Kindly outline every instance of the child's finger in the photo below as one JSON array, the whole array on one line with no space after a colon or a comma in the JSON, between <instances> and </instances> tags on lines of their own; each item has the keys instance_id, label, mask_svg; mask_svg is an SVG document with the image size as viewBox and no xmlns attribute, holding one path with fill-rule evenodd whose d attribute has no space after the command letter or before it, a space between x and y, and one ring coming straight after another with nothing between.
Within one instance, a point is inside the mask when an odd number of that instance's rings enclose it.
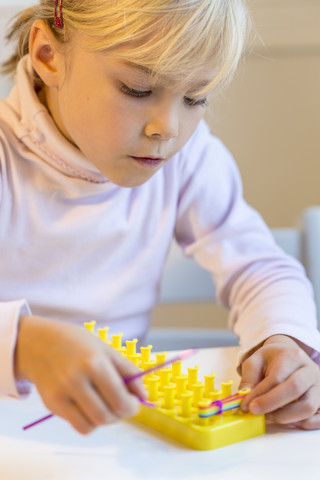
<instances>
[{"instance_id":1,"label":"child's finger","mask_svg":"<svg viewBox=\"0 0 320 480\"><path fill-rule=\"evenodd\" d=\"M114 362L115 367L123 379L133 376L141 372L132 362L131 362L125 358L120 355L115 355L113 359L113 364ZM147 393L143 384L142 378L138 378L126 384L126 388L132 393L141 398L147 398Z\"/></svg>"},{"instance_id":2,"label":"child's finger","mask_svg":"<svg viewBox=\"0 0 320 480\"><path fill-rule=\"evenodd\" d=\"M264 378L261 382L252 389L250 393L245 396L241 404L241 408L244 412L248 412L249 410L253 413L259 414L258 409L260 407L258 399L256 408L255 406L256 411L254 413L251 407L257 403L253 403L257 398L261 398L277 386L279 384L273 377L269 376Z\"/></svg>"},{"instance_id":3,"label":"child's finger","mask_svg":"<svg viewBox=\"0 0 320 480\"><path fill-rule=\"evenodd\" d=\"M301 368L296 371L282 383L279 383L276 376L275 378L271 375L265 378L255 389L255 397L249 404L249 410L255 414L269 413L279 409L301 397L305 392L309 390L312 385L312 382L307 374L307 368Z\"/></svg>"},{"instance_id":4,"label":"child's finger","mask_svg":"<svg viewBox=\"0 0 320 480\"><path fill-rule=\"evenodd\" d=\"M245 360L242 366L242 370L241 374L242 376L240 384L239 389L252 388L259 383L263 376L265 361L262 354L258 351L252 355L252 356Z\"/></svg>"},{"instance_id":5,"label":"child's finger","mask_svg":"<svg viewBox=\"0 0 320 480\"><path fill-rule=\"evenodd\" d=\"M305 420L299 422L295 422L292 426L306 430L313 430L320 429L320 407L317 412L311 417Z\"/></svg>"},{"instance_id":6,"label":"child's finger","mask_svg":"<svg viewBox=\"0 0 320 480\"><path fill-rule=\"evenodd\" d=\"M131 393L124 382L122 372L117 369L117 365L114 363L122 364L122 360L126 363L130 362L124 358L118 361L111 360L107 359L104 368L96 368L92 375L92 382L106 404L112 412L115 415L119 418L135 416L138 413L140 405L137 396ZM126 370L132 371L130 365L123 368ZM136 366L132 372L137 373Z\"/></svg>"},{"instance_id":7,"label":"child's finger","mask_svg":"<svg viewBox=\"0 0 320 480\"><path fill-rule=\"evenodd\" d=\"M267 418L280 424L294 424L297 422L305 421L315 415L318 409L319 405L319 397L320 389L317 387L311 387L300 399L292 403L272 412L272 413L267 415Z\"/></svg>"},{"instance_id":8,"label":"child's finger","mask_svg":"<svg viewBox=\"0 0 320 480\"><path fill-rule=\"evenodd\" d=\"M85 416L94 427L113 423L117 421L118 417L110 410L109 406L103 399L99 393L90 382L83 382L81 387L72 392L72 397L79 409Z\"/></svg>"},{"instance_id":9,"label":"child's finger","mask_svg":"<svg viewBox=\"0 0 320 480\"><path fill-rule=\"evenodd\" d=\"M66 399L60 403L58 410L51 409L52 412L57 415L69 422L78 432L84 435L91 433L95 427L89 420L86 416L71 399Z\"/></svg>"},{"instance_id":10,"label":"child's finger","mask_svg":"<svg viewBox=\"0 0 320 480\"><path fill-rule=\"evenodd\" d=\"M245 390L249 387L252 391L243 398L241 405L242 411L248 411L248 406L250 402L255 396L255 388L261 381L263 377L264 371L264 366L265 362L262 354L258 351L250 357L243 363L242 368L242 377L238 389L241 390Z\"/></svg>"}]
</instances>

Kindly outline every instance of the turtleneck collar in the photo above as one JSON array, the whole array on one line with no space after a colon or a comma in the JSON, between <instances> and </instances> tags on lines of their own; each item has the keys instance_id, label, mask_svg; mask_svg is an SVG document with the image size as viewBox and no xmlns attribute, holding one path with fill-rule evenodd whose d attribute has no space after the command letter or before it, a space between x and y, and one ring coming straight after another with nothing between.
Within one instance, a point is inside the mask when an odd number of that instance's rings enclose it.
<instances>
[{"instance_id":1,"label":"turtleneck collar","mask_svg":"<svg viewBox=\"0 0 320 480\"><path fill-rule=\"evenodd\" d=\"M105 183L109 181L82 153L79 149L68 141L58 129L48 110L40 101L35 90L34 74L30 56L28 54L20 60L17 69L16 82L7 101L8 106L12 109L15 116L14 129L16 135L29 149L38 155L41 159L68 176L79 178L95 183Z\"/></svg>"}]
</instances>

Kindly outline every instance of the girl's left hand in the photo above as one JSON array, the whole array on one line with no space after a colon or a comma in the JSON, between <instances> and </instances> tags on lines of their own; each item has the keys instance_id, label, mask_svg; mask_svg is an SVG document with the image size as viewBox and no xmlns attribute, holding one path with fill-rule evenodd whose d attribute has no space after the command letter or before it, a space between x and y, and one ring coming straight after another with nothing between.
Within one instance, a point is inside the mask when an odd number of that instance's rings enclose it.
<instances>
[{"instance_id":1,"label":"girl's left hand","mask_svg":"<svg viewBox=\"0 0 320 480\"><path fill-rule=\"evenodd\" d=\"M320 428L320 368L292 338L284 335L274 335L266 340L263 345L245 360L242 365L242 377L239 389L251 388L251 392L243 399L241 406L243 411L250 411L255 414L266 414L266 418L280 424L297 427L309 430Z\"/></svg>"}]
</instances>

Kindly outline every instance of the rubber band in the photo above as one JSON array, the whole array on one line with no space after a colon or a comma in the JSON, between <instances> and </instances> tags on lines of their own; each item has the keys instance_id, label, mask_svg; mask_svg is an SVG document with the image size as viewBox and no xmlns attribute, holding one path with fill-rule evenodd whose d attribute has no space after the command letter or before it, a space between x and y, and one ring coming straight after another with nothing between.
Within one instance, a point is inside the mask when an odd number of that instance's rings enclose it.
<instances>
[{"instance_id":1,"label":"rubber band","mask_svg":"<svg viewBox=\"0 0 320 480\"><path fill-rule=\"evenodd\" d=\"M223 401L221 400L216 400L214 403L215 406L217 406L218 410L217 414L222 414L223 410Z\"/></svg>"},{"instance_id":2,"label":"rubber band","mask_svg":"<svg viewBox=\"0 0 320 480\"><path fill-rule=\"evenodd\" d=\"M221 414L225 411L239 408L242 400L246 395L239 395L238 393L233 395L226 397L221 400L216 400L212 402L206 406L199 406L198 416L201 418L207 418L212 416Z\"/></svg>"}]
</instances>

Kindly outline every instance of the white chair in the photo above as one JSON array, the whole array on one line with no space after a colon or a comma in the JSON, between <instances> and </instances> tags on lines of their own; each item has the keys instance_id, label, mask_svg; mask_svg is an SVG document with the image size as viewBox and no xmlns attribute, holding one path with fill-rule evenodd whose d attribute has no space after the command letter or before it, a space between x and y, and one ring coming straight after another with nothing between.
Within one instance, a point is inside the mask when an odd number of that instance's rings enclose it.
<instances>
[{"instance_id":1,"label":"white chair","mask_svg":"<svg viewBox=\"0 0 320 480\"><path fill-rule=\"evenodd\" d=\"M167 260L161 286L160 302L164 303L192 301L212 301L215 297L215 290L210 273L201 268L193 259L186 257L181 249L176 242L172 242L171 248ZM277 229L273 229L272 232L277 243L285 252L304 263L303 256L302 234L299 229L289 228Z\"/></svg>"},{"instance_id":2,"label":"white chair","mask_svg":"<svg viewBox=\"0 0 320 480\"><path fill-rule=\"evenodd\" d=\"M320 206L312 206L305 210L302 217L304 236L303 241L304 249L303 254L305 267L308 275L313 285L315 296L315 301L318 313L318 323L320 327Z\"/></svg>"}]
</instances>

